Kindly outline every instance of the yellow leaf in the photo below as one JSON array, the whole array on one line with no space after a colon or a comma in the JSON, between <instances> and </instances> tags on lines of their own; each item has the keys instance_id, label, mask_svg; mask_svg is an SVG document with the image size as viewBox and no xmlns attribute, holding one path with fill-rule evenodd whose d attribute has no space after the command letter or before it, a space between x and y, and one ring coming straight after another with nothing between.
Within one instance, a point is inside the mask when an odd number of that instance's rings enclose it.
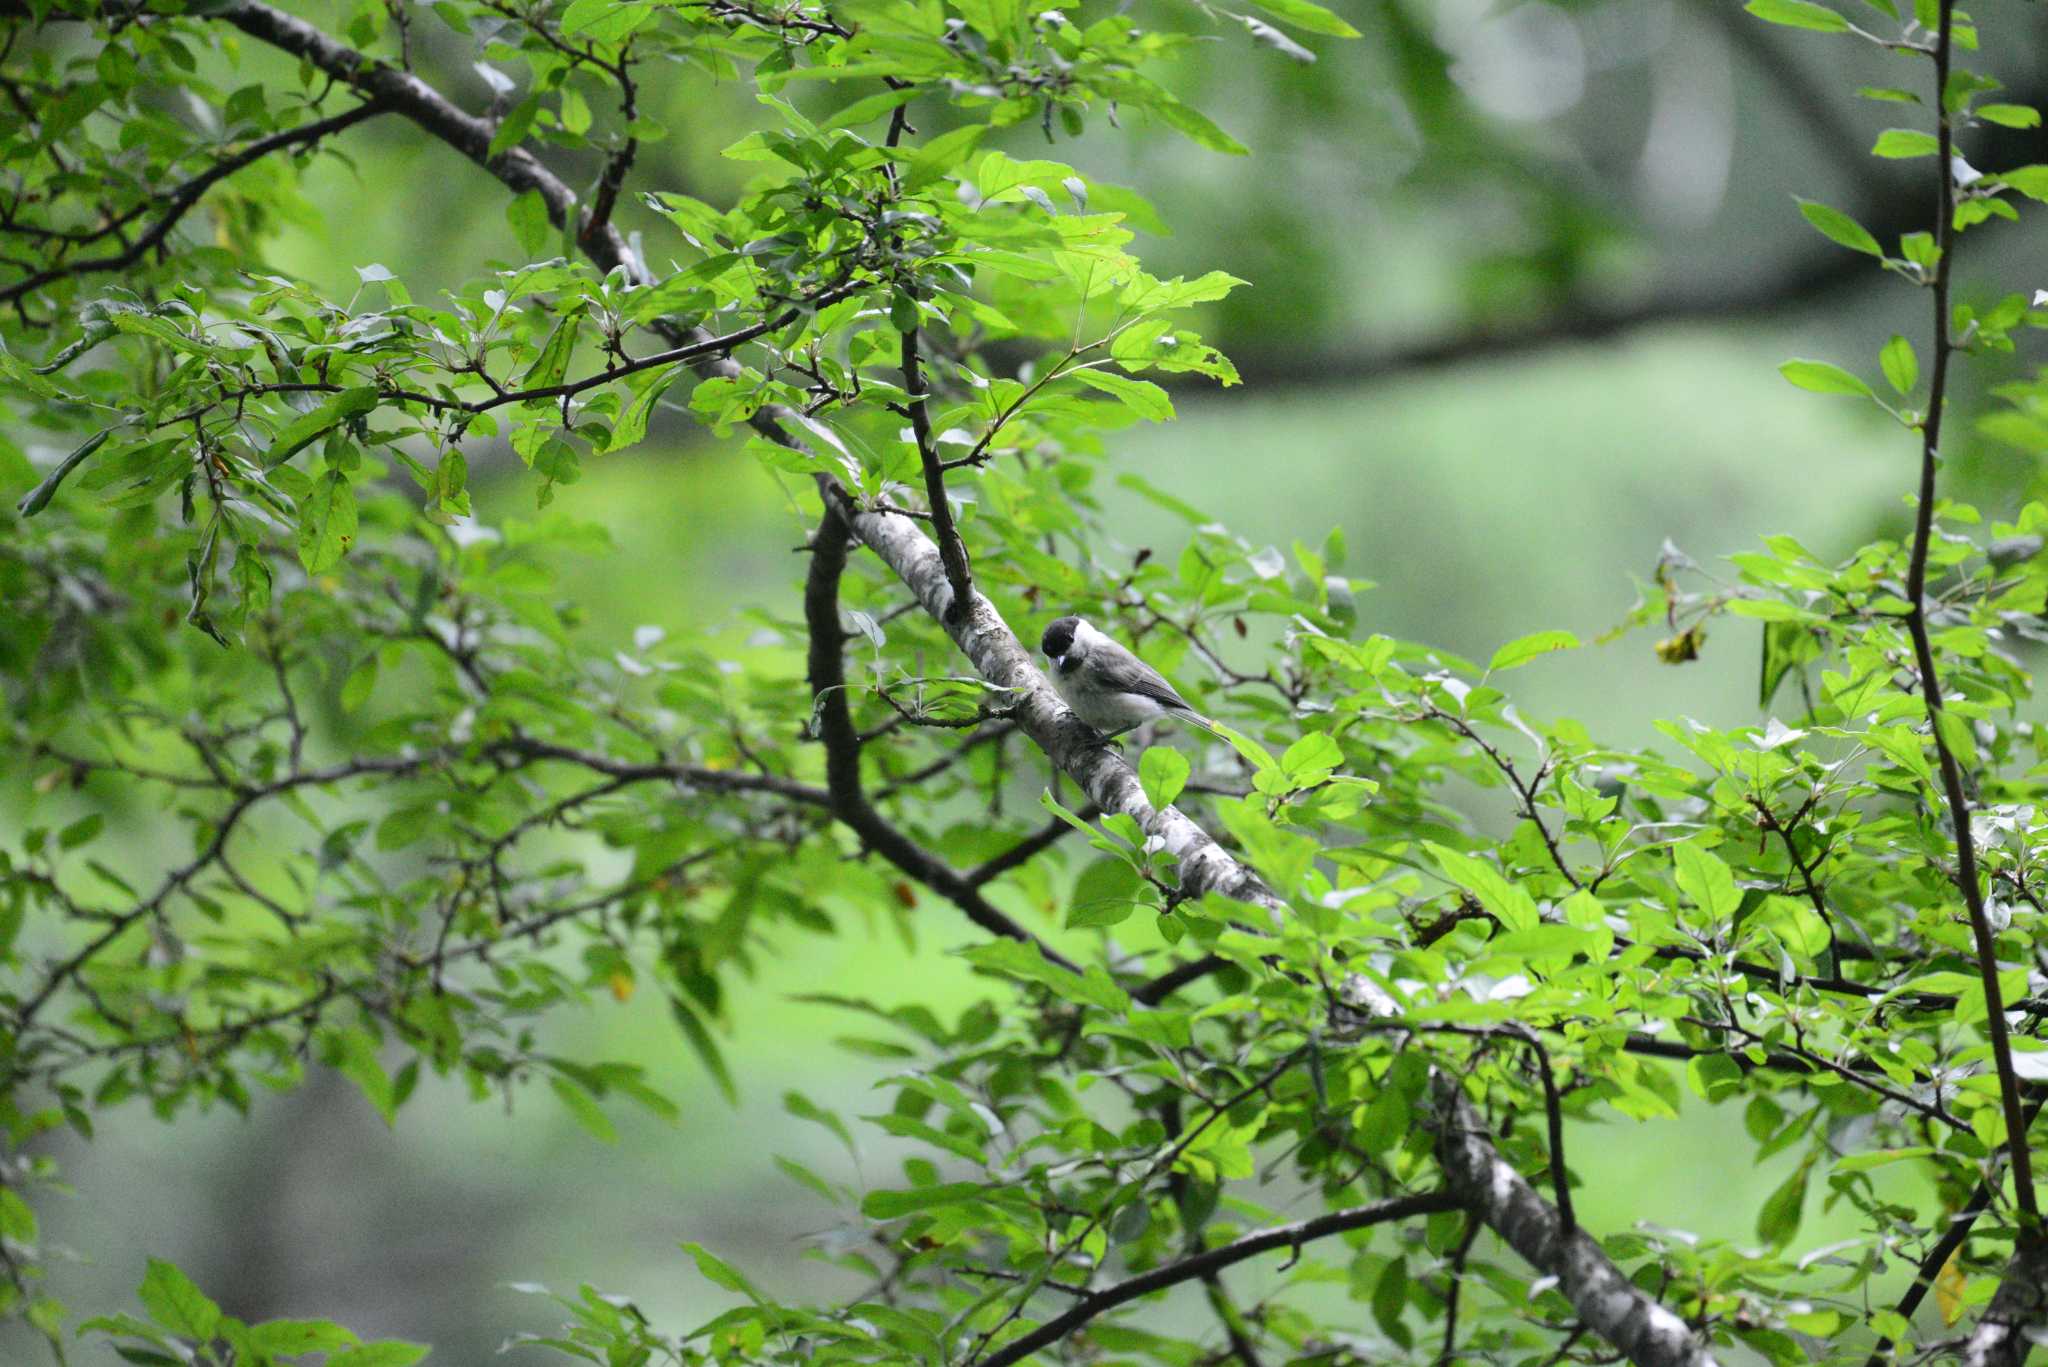
<instances>
[{"instance_id":1,"label":"yellow leaf","mask_svg":"<svg viewBox=\"0 0 2048 1367\"><path fill-rule=\"evenodd\" d=\"M613 972L609 978L609 987L615 999L621 1003L629 1001L633 995L636 985L634 978L628 973L622 970Z\"/></svg>"},{"instance_id":2,"label":"yellow leaf","mask_svg":"<svg viewBox=\"0 0 2048 1367\"><path fill-rule=\"evenodd\" d=\"M1696 661L1707 634L1701 625L1695 624L1684 631L1656 643L1654 649L1658 659L1663 663L1673 665Z\"/></svg>"},{"instance_id":3,"label":"yellow leaf","mask_svg":"<svg viewBox=\"0 0 2048 1367\"><path fill-rule=\"evenodd\" d=\"M1944 1264L1933 1282L1937 1307L1945 1325L1951 1327L1957 1324L1964 1312L1964 1297L1966 1278L1957 1261L1960 1247Z\"/></svg>"}]
</instances>

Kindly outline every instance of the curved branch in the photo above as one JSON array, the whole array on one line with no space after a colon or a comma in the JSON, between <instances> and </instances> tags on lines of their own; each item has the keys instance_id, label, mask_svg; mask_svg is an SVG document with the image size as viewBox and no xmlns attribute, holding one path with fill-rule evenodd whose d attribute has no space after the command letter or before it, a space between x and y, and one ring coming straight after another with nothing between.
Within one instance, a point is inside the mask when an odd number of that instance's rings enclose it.
<instances>
[{"instance_id":1,"label":"curved branch","mask_svg":"<svg viewBox=\"0 0 2048 1367\"><path fill-rule=\"evenodd\" d=\"M1109 1309L1181 1283L1206 1278L1233 1264L1267 1252L1293 1248L1340 1233L1404 1219L1458 1209L1459 1202L1447 1194L1431 1193L1390 1199L1260 1231L1224 1245L1136 1276L1090 1295L1060 1315L972 1363L969 1367L1008 1367L1074 1333Z\"/></svg>"},{"instance_id":2,"label":"curved branch","mask_svg":"<svg viewBox=\"0 0 2048 1367\"><path fill-rule=\"evenodd\" d=\"M842 645L846 634L839 613L839 584L845 568L851 534L839 513L829 505L812 542L804 605L809 638L808 669L818 732L826 753L828 789L832 814L898 869L955 903L975 924L999 936L1031 943L1050 961L1079 973L1078 968L982 897L978 883L928 852L884 818L867 798L861 779L861 743L848 707Z\"/></svg>"},{"instance_id":3,"label":"curved branch","mask_svg":"<svg viewBox=\"0 0 2048 1367\"><path fill-rule=\"evenodd\" d=\"M342 113L263 137L190 178L168 193L166 209L143 234L121 252L56 264L0 289L0 304L8 303L58 280L82 274L114 272L126 269L160 246L173 229L214 184L278 150L297 144L315 142L390 109L374 99Z\"/></svg>"},{"instance_id":4,"label":"curved branch","mask_svg":"<svg viewBox=\"0 0 2048 1367\"><path fill-rule=\"evenodd\" d=\"M1640 1367L1714 1367L1715 1360L1680 1317L1632 1283L1585 1230L1569 1228L1561 1217L1495 1149L1488 1132L1456 1078L1439 1068L1431 1080L1437 1153L1452 1194L1538 1270L1557 1279L1583 1322Z\"/></svg>"},{"instance_id":5,"label":"curved branch","mask_svg":"<svg viewBox=\"0 0 2048 1367\"><path fill-rule=\"evenodd\" d=\"M1182 892L1191 897L1213 892L1280 912L1284 907L1252 871L1223 849L1203 828L1173 807L1153 808L1133 768L1069 710L991 602L979 593L958 613L940 552L913 519L895 513L861 511L839 485L821 478L820 486L828 503L858 538L894 571L967 656L983 679L1015 698L1010 718L1105 811L1127 814L1179 861Z\"/></svg>"}]
</instances>

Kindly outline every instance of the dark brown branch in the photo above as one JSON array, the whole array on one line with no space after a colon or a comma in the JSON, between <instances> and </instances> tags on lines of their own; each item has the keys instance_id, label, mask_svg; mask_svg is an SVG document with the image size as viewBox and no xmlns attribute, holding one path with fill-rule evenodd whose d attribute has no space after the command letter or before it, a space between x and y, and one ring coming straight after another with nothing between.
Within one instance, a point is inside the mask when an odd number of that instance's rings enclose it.
<instances>
[{"instance_id":1,"label":"dark brown branch","mask_svg":"<svg viewBox=\"0 0 2048 1367\"><path fill-rule=\"evenodd\" d=\"M1009 849L987 860L966 875L968 882L978 886L1028 862L1074 832L1074 827L1064 819L1056 817L1047 822L1039 831L1019 841ZM1085 822L1092 822L1101 815L1100 809L1090 804L1074 813Z\"/></svg>"},{"instance_id":2,"label":"dark brown branch","mask_svg":"<svg viewBox=\"0 0 2048 1367\"><path fill-rule=\"evenodd\" d=\"M1441 1367L1449 1367L1456 1362L1456 1344L1461 1294L1467 1259L1483 1225L1478 1219L1468 1217L1463 1235L1452 1253L1444 1298L1443 1346L1437 1360Z\"/></svg>"},{"instance_id":3,"label":"dark brown branch","mask_svg":"<svg viewBox=\"0 0 2048 1367\"><path fill-rule=\"evenodd\" d=\"M861 509L836 482L821 477L818 486L829 507L836 509L852 531L900 577L967 656L984 680L1004 690L1013 701L1012 719L1104 812L1121 812L1135 819L1179 864L1181 892L1190 897L1215 892L1281 913L1283 906L1257 877L1175 807L1153 808L1132 766L1072 714L995 607L979 592L959 611L938 550L915 521L897 514Z\"/></svg>"},{"instance_id":4,"label":"dark brown branch","mask_svg":"<svg viewBox=\"0 0 2048 1367\"><path fill-rule=\"evenodd\" d=\"M58 280L84 274L115 272L128 268L162 245L173 229L214 184L278 150L302 143L311 143L344 130L371 117L389 111L390 107L374 99L342 113L263 137L190 178L168 193L165 211L141 234L120 252L57 263L0 290L0 303L9 303Z\"/></svg>"},{"instance_id":5,"label":"dark brown branch","mask_svg":"<svg viewBox=\"0 0 2048 1367\"><path fill-rule=\"evenodd\" d=\"M1919 1263L1913 1282L1896 1306L1896 1314L1910 1321L1942 1270L1967 1240L1976 1221L1991 1204L1997 1190L1991 1180L1981 1180L1965 1205L1950 1217L1946 1231ZM1882 1338L1865 1362L1865 1367L1882 1367L1890 1355L1893 1339ZM2042 1108L2043 1098L2038 1097L2029 1103L2026 1116L2029 1127Z\"/></svg>"},{"instance_id":6,"label":"dark brown branch","mask_svg":"<svg viewBox=\"0 0 2048 1367\"><path fill-rule=\"evenodd\" d=\"M1947 104L1954 0L1941 0L1933 59L1938 151L1933 174L1938 184L1935 242L1938 254L1933 281L1934 345L1927 414L1923 426L1918 499L1908 575L1906 625L1911 638L1957 851L1956 881L1968 910L1986 1012L1986 1022L2007 1128L2016 1201L2032 1236L2038 1234L2039 1209L2034 1189L2030 1151L1999 982L1995 934L1990 925L1978 872L1969 805L1958 762L1943 732L1943 697L1928 630L1925 595L1936 496L1940 441L1952 347L1950 304L1954 243L1953 119Z\"/></svg>"},{"instance_id":7,"label":"dark brown branch","mask_svg":"<svg viewBox=\"0 0 2048 1367\"><path fill-rule=\"evenodd\" d=\"M1234 961L1212 954L1181 963L1133 989L1131 993L1133 1000L1150 1005L1155 1005L1171 996L1181 988L1230 966Z\"/></svg>"},{"instance_id":8,"label":"dark brown branch","mask_svg":"<svg viewBox=\"0 0 2048 1367\"><path fill-rule=\"evenodd\" d=\"M819 737L825 749L832 814L898 869L956 904L973 923L996 935L1033 944L1050 961L1078 972L1078 968L983 898L977 884L925 850L880 815L865 794L861 773L861 743L846 700L843 647L845 632L839 612L839 586L852 536L838 510L828 506L813 540L804 601L809 640L808 669Z\"/></svg>"},{"instance_id":9,"label":"dark brown branch","mask_svg":"<svg viewBox=\"0 0 2048 1367\"><path fill-rule=\"evenodd\" d=\"M1204 1278L1238 1262L1280 1249L1299 1249L1302 1245L1338 1234L1382 1224L1456 1209L1459 1202L1444 1194L1422 1194L1389 1199L1261 1231L1126 1280L1091 1295L1062 1314L983 1357L972 1361L969 1367L1008 1367L1067 1337L1110 1309L1181 1283Z\"/></svg>"},{"instance_id":10,"label":"dark brown branch","mask_svg":"<svg viewBox=\"0 0 2048 1367\"><path fill-rule=\"evenodd\" d=\"M974 595L969 562L946 495L942 465L933 436L929 414L929 392L921 362L918 331L915 327L901 333L900 360L908 396L907 407L918 451L935 535L952 595L953 611L963 611Z\"/></svg>"}]
</instances>

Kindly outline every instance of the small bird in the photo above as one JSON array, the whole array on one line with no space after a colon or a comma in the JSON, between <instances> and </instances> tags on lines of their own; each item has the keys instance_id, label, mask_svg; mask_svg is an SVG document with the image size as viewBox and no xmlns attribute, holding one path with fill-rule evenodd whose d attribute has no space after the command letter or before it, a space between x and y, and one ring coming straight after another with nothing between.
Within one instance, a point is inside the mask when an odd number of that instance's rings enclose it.
<instances>
[{"instance_id":1,"label":"small bird","mask_svg":"<svg viewBox=\"0 0 2048 1367\"><path fill-rule=\"evenodd\" d=\"M1050 624L1043 635L1041 649L1052 662L1051 677L1056 689L1081 720L1112 738L1153 720L1170 715L1209 728L1212 724L1188 704L1159 672L1078 616L1065 616Z\"/></svg>"}]
</instances>

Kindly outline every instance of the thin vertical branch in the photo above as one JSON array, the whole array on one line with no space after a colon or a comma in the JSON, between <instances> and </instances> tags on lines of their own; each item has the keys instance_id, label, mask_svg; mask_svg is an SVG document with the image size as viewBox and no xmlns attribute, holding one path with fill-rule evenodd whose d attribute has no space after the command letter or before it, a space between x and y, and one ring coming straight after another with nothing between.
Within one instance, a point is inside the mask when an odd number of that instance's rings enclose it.
<instances>
[{"instance_id":1,"label":"thin vertical branch","mask_svg":"<svg viewBox=\"0 0 2048 1367\"><path fill-rule=\"evenodd\" d=\"M1988 919L1979 876L1969 806L1959 765L1943 733L1943 696L1930 642L1925 603L1928 564L1936 499L1940 436L1952 348L1950 307L1954 220L1953 125L1947 94L1951 63L1954 0L1940 0L1939 23L1933 54L1937 135L1938 215L1934 234L1938 254L1932 284L1934 303L1934 340L1927 416L1923 424L1918 502L1908 576L1906 625L1911 638L1957 847L1957 881L1968 911L1987 1014L1987 1027L2005 1116L2016 1201L2031 1227L2039 1218L2026 1130L1998 978L1995 938Z\"/></svg>"},{"instance_id":2,"label":"thin vertical branch","mask_svg":"<svg viewBox=\"0 0 2048 1367\"><path fill-rule=\"evenodd\" d=\"M929 412L929 392L921 360L918 329L914 327L901 333L900 361L908 395L907 408L919 454L933 526L948 584L954 594L949 618L965 611L974 593L967 555L946 496L943 470L932 433Z\"/></svg>"}]
</instances>

